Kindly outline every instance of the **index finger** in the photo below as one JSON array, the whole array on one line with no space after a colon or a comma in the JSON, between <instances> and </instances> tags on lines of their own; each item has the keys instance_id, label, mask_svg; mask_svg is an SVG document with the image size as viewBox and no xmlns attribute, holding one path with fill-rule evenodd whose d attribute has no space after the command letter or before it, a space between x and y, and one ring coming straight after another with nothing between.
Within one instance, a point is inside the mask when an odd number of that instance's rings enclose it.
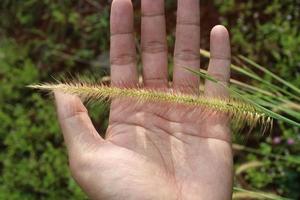
<instances>
[{"instance_id":1,"label":"index finger","mask_svg":"<svg viewBox=\"0 0 300 200\"><path fill-rule=\"evenodd\" d=\"M111 17L110 21L111 25L111 44L110 51L111 73L111 84L115 86L119 86L132 87L136 86L138 82L138 78L136 66L136 53L134 36L133 15L133 8L132 4L130 0L114 0L112 4L111 13Z\"/></svg>"}]
</instances>

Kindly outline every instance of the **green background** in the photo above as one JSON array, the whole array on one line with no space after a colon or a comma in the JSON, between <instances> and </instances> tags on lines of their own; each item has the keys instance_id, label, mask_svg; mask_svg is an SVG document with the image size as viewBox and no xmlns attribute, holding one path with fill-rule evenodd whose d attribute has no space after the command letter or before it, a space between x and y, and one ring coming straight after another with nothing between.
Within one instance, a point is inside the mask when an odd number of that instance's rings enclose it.
<instances>
[{"instance_id":1,"label":"green background","mask_svg":"<svg viewBox=\"0 0 300 200\"><path fill-rule=\"evenodd\" d=\"M97 0L1 0L0 7L0 189L0 199L87 199L71 177L68 168L68 161L64 144L57 121L53 102L49 95L37 93L25 87L26 85L48 81L53 81L53 77L74 75L78 74L100 78L109 74L109 25L110 1ZM208 50L209 44L209 31L215 25L220 23L227 26L231 34L233 55L241 54L259 63L286 80L300 88L300 2L296 0L274 1L264 0L260 1L222 0L207 1L201 0L201 47ZM258 168L248 168L235 176L235 182L237 186L251 190L257 190L274 193L295 199L300 198L300 165L293 162L289 162L289 158L299 159L300 147L300 134L299 128L281 123L275 123L271 134L258 137L256 134L235 138L235 142L255 149L261 154L241 151L235 152L235 165L237 169L241 166L258 161L263 164ZM176 0L167 0L166 5L170 66L172 66L171 56L174 45L174 37L176 18ZM107 124L108 106L100 104L89 106L89 110L96 128L100 133L104 133ZM138 45L140 29L139 1L134 1L136 32ZM233 74L235 78L252 84L258 87L264 87L253 81L248 80ZM270 158L271 154L284 156L286 160ZM274 143L274 137L280 138L280 144ZM202 65L205 69L208 61L203 59ZM271 78L266 75L262 75L267 80ZM287 143L292 140L293 144Z\"/></svg>"}]
</instances>

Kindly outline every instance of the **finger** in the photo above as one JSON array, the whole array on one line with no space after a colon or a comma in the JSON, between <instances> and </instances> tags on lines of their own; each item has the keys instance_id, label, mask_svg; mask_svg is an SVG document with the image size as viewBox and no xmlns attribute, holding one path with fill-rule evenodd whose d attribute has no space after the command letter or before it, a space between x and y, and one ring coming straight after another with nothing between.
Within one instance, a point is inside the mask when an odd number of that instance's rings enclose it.
<instances>
[{"instance_id":1,"label":"finger","mask_svg":"<svg viewBox=\"0 0 300 200\"><path fill-rule=\"evenodd\" d=\"M208 74L221 82L226 85L228 84L230 77L230 46L229 35L225 27L219 25L214 27L211 32L210 41L210 49L211 55L208 70ZM206 120L207 132L211 137L215 137L222 138L226 141L231 142L230 126L228 114L222 114L220 113L216 115L211 115ZM215 98L220 98L224 99L229 97L229 93L223 85L206 80L205 83L205 96Z\"/></svg>"},{"instance_id":2,"label":"finger","mask_svg":"<svg viewBox=\"0 0 300 200\"><path fill-rule=\"evenodd\" d=\"M218 25L213 28L211 32L210 41L210 49L211 55L208 70L208 74L218 80L225 84L228 84L230 77L230 63L231 63L230 59L231 55L229 34L227 30L224 26ZM211 97L219 97L224 98L228 97L228 91L221 85L207 80L205 84L205 95Z\"/></svg>"},{"instance_id":3,"label":"finger","mask_svg":"<svg viewBox=\"0 0 300 200\"><path fill-rule=\"evenodd\" d=\"M86 109L79 98L75 96L59 92L55 92L55 96L58 116L67 148L70 154L75 154L85 152L92 146L96 145L102 142L103 140L99 135L95 129L89 117Z\"/></svg>"},{"instance_id":4,"label":"finger","mask_svg":"<svg viewBox=\"0 0 300 200\"><path fill-rule=\"evenodd\" d=\"M137 86L138 80L136 65L136 54L134 37L133 30L134 30L133 23L133 9L132 4L130 0L114 0L112 4L111 13L111 17L110 21L111 25L111 44L110 51L111 73L111 84L117 86L124 86L128 87Z\"/></svg>"},{"instance_id":5,"label":"finger","mask_svg":"<svg viewBox=\"0 0 300 200\"><path fill-rule=\"evenodd\" d=\"M200 7L199 0L178 0L177 22L176 35L176 39L174 57L174 69L173 80L174 88L186 92L198 92L199 84L199 78L184 68L199 69L200 67L200 57L199 53L200 45Z\"/></svg>"},{"instance_id":6,"label":"finger","mask_svg":"<svg viewBox=\"0 0 300 200\"><path fill-rule=\"evenodd\" d=\"M141 40L142 48L143 72L143 78L145 87L167 87L168 83L167 58L167 51L166 30L166 26L164 10L164 0L142 0L141 4L142 10Z\"/></svg>"}]
</instances>

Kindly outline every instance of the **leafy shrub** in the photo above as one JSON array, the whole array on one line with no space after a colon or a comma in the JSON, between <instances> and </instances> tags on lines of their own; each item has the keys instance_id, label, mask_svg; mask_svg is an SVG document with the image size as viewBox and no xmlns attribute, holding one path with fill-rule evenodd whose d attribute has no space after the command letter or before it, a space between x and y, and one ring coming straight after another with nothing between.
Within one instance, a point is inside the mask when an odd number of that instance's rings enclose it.
<instances>
[{"instance_id":1,"label":"leafy shrub","mask_svg":"<svg viewBox=\"0 0 300 200\"><path fill-rule=\"evenodd\" d=\"M26 85L51 80L51 76L57 77L70 72L84 74L97 74L102 75L107 73L106 69L101 67L107 62L109 30L108 24L109 10L109 4L103 1L98 7L81 1L66 1L32 0L28 1L4 0L0 6L0 62L0 143L1 150L0 157L0 199L87 199L70 175L66 153L58 125L52 99L45 95L40 95L25 87ZM98 130L103 133L107 122L108 108L104 105L95 105L90 108L93 121ZM100 53L105 56L97 57Z\"/></svg>"},{"instance_id":2,"label":"leafy shrub","mask_svg":"<svg viewBox=\"0 0 300 200\"><path fill-rule=\"evenodd\" d=\"M248 1L234 0L223 1L215 0L214 3L218 7L220 14L220 20L230 29L232 41L232 49L234 57L241 54L257 62L271 71L299 88L300 86L300 52L299 48L300 40L300 28L299 21L300 5L298 1L291 0L283 1L276 0L274 1L256 1L252 0ZM236 181L245 187L263 190L275 191L279 194L296 199L300 197L299 191L300 185L296 180L299 179L299 166L300 160L299 155L299 128L281 123L276 123L273 129L272 135L260 139L252 137L247 140L246 146L255 147L255 152L249 152L245 154L246 158L239 155L236 161L236 168L242 164L257 160L263 163L262 166L249 169L244 175L243 180ZM288 90L284 85L279 85L276 81L266 74L261 74L263 79ZM252 80L252 84L260 88L264 88L264 85ZM240 60L235 57L233 62L240 63ZM299 105L299 102L295 102Z\"/></svg>"},{"instance_id":3,"label":"leafy shrub","mask_svg":"<svg viewBox=\"0 0 300 200\"><path fill-rule=\"evenodd\" d=\"M282 1L276 0L271 2L266 0L260 1L259 2L252 0L248 1L230 0L223 2L224 1L215 0L215 3L219 8L221 15L221 21L230 28L233 46L233 55L241 54L254 60L259 61L259 63L277 74L281 77L299 87L300 85L300 75L299 71L300 63L300 56L299 52L300 36L299 32L300 30L299 20L300 10L300 2L292 0Z\"/></svg>"},{"instance_id":4,"label":"leafy shrub","mask_svg":"<svg viewBox=\"0 0 300 200\"><path fill-rule=\"evenodd\" d=\"M1 136L0 169L1 173L0 180L0 199L39 199L43 196L43 199L83 199L86 198L70 177L65 150L56 119L53 103L49 100L46 100L41 96L24 87L30 83L40 81L40 73L32 61L28 56L27 48L16 44L14 40L2 40L0 43L0 54L1 58L0 67L0 83L1 87L0 100L0 138Z\"/></svg>"},{"instance_id":5,"label":"leafy shrub","mask_svg":"<svg viewBox=\"0 0 300 200\"><path fill-rule=\"evenodd\" d=\"M70 177L65 149L57 122L53 104L47 95L39 95L23 86L30 84L48 81L51 75L57 76L70 73L107 75L109 44L109 1L87 1L63 0L59 1L43 0L2 0L0 6L0 143L0 199L86 199L84 194ZM242 54L256 61L295 85L300 86L300 77L299 73L300 61L299 45L300 41L300 29L299 20L300 6L298 1L292 0L281 1L277 0L271 1L214 0L214 4L218 7L221 16L221 20L230 30L232 38L233 55ZM274 135L262 138L249 136L246 140L236 141L249 147L248 151L237 151L235 159L236 168L253 161L258 161L262 163L259 167L249 168L236 178L237 185L250 189L257 189L274 192L295 199L299 198L300 184L296 181L299 177L300 170L299 163L299 129L279 122L273 129ZM93 121L99 132L104 133L107 122L108 108L104 105L96 105L89 108ZM174 13L176 1L167 0L168 34L168 41L172 50L174 43ZM261 88L265 88L254 80L252 84ZM271 80L270 76L264 75L264 79ZM136 8L139 1L134 1ZM137 32L139 27L137 22Z\"/></svg>"}]
</instances>

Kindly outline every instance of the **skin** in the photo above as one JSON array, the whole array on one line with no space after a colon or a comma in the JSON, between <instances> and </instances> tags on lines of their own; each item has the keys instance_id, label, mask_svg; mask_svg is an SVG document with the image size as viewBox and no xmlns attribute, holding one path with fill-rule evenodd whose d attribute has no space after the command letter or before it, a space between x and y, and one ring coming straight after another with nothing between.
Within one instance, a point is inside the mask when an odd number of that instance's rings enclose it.
<instances>
[{"instance_id":1,"label":"skin","mask_svg":"<svg viewBox=\"0 0 300 200\"><path fill-rule=\"evenodd\" d=\"M109 124L105 138L101 138L93 126L86 109L78 97L71 95L55 92L58 115L68 152L70 167L73 177L91 199L187 199L223 200L231 199L232 187L232 155L230 131L227 116L220 114L210 114L200 109L194 110L189 107L175 104L153 103L137 103L132 100L120 99L113 99L111 106ZM199 0L178 0L178 6L173 82L171 87L168 83L167 72L167 53L166 32L164 12L164 0L142 0L142 34L143 86L147 88L166 90L172 89L186 93L198 94L199 78L182 67L187 67L195 69L200 69L200 33ZM112 4L111 17L111 84L120 87L136 87L138 83L138 75L136 67L136 56L133 29L133 8L130 0L114 0ZM211 32L210 44L211 56L208 72L211 75L227 84L230 76L230 45L228 31L221 25L214 27ZM226 90L212 82L206 81L204 94L208 97L228 97Z\"/></svg>"}]
</instances>

